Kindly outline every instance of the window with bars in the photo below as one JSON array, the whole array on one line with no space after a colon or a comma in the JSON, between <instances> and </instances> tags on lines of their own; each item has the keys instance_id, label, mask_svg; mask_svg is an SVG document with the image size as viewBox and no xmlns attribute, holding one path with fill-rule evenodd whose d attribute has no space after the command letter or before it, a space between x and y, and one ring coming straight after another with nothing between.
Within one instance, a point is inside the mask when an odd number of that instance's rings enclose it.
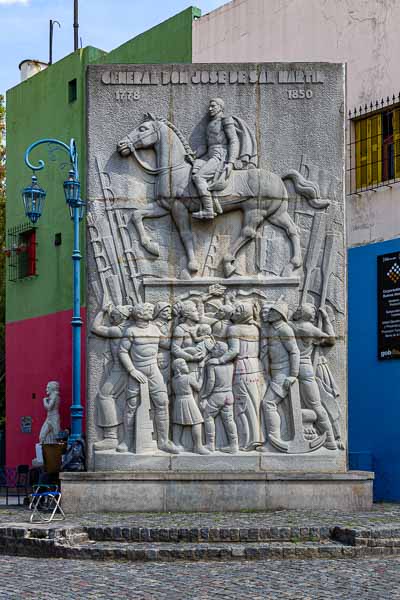
<instances>
[{"instance_id":1,"label":"window with bars","mask_svg":"<svg viewBox=\"0 0 400 600\"><path fill-rule=\"evenodd\" d=\"M351 120L350 127L350 146L349 150L350 164L350 193L356 193L390 184L400 180L400 105L394 105L382 110L374 111L368 115L360 116Z\"/></svg>"},{"instance_id":2,"label":"window with bars","mask_svg":"<svg viewBox=\"0 0 400 600\"><path fill-rule=\"evenodd\" d=\"M37 245L36 238L36 229L29 224L17 226L9 229L7 233L8 235L8 246L5 250L8 260L8 269L9 281L17 281L29 277L37 276L37 264L36 249Z\"/></svg>"}]
</instances>

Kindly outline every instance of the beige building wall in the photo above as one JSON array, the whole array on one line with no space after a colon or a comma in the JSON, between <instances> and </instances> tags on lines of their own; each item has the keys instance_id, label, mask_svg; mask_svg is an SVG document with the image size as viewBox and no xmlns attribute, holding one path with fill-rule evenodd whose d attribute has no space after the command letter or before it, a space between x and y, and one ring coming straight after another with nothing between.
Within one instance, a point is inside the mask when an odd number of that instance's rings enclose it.
<instances>
[{"instance_id":1,"label":"beige building wall","mask_svg":"<svg viewBox=\"0 0 400 600\"><path fill-rule=\"evenodd\" d=\"M230 62L315 61L348 62L348 109L400 93L400 2L396 0L234 0L193 22L193 62ZM400 236L400 184L347 198L347 222L349 246L364 244Z\"/></svg>"}]
</instances>

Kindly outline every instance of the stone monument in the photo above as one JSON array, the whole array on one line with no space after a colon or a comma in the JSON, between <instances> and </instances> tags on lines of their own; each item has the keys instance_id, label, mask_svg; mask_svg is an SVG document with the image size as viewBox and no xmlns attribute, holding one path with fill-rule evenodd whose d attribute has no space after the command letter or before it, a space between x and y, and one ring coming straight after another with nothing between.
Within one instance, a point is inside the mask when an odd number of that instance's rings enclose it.
<instances>
[{"instance_id":1,"label":"stone monument","mask_svg":"<svg viewBox=\"0 0 400 600\"><path fill-rule=\"evenodd\" d=\"M87 432L88 474L63 475L63 484L71 509L80 510L78 491L101 510L179 510L258 509L278 506L363 508L371 502L371 474L347 472L346 309L346 253L344 239L344 66L340 64L271 64L155 65L109 65L88 67L88 188L87 241L88 355Z\"/></svg>"}]
</instances>

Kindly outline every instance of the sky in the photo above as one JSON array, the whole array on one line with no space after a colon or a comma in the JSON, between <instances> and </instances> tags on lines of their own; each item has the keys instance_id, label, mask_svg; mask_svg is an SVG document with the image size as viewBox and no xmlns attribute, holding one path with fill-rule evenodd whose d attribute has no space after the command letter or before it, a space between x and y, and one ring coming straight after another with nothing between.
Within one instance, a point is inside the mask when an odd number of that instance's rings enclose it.
<instances>
[{"instance_id":1,"label":"sky","mask_svg":"<svg viewBox=\"0 0 400 600\"><path fill-rule=\"evenodd\" d=\"M20 82L20 75L18 66L21 61L28 58L48 62L49 19L60 21L61 28L54 26L53 63L73 51L73 0L0 0L0 94L4 94L6 90ZM79 35L82 39L82 46L90 45L108 51L190 6L194 5L201 9L204 14L224 4L225 0L79 0Z\"/></svg>"}]
</instances>

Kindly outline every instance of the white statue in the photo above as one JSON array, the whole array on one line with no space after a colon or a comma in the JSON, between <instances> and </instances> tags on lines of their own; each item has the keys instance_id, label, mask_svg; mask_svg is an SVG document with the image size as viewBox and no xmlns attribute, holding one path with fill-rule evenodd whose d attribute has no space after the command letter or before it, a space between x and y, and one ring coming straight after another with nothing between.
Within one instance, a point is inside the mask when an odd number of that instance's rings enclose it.
<instances>
[{"instance_id":1,"label":"white statue","mask_svg":"<svg viewBox=\"0 0 400 600\"><path fill-rule=\"evenodd\" d=\"M39 436L39 440L41 444L48 443L52 443L56 442L56 438L60 430L60 422L59 407L60 401L59 386L59 382L55 381L51 381L47 383L46 391L47 395L43 400L43 405L47 412L47 417L41 428Z\"/></svg>"}]
</instances>

